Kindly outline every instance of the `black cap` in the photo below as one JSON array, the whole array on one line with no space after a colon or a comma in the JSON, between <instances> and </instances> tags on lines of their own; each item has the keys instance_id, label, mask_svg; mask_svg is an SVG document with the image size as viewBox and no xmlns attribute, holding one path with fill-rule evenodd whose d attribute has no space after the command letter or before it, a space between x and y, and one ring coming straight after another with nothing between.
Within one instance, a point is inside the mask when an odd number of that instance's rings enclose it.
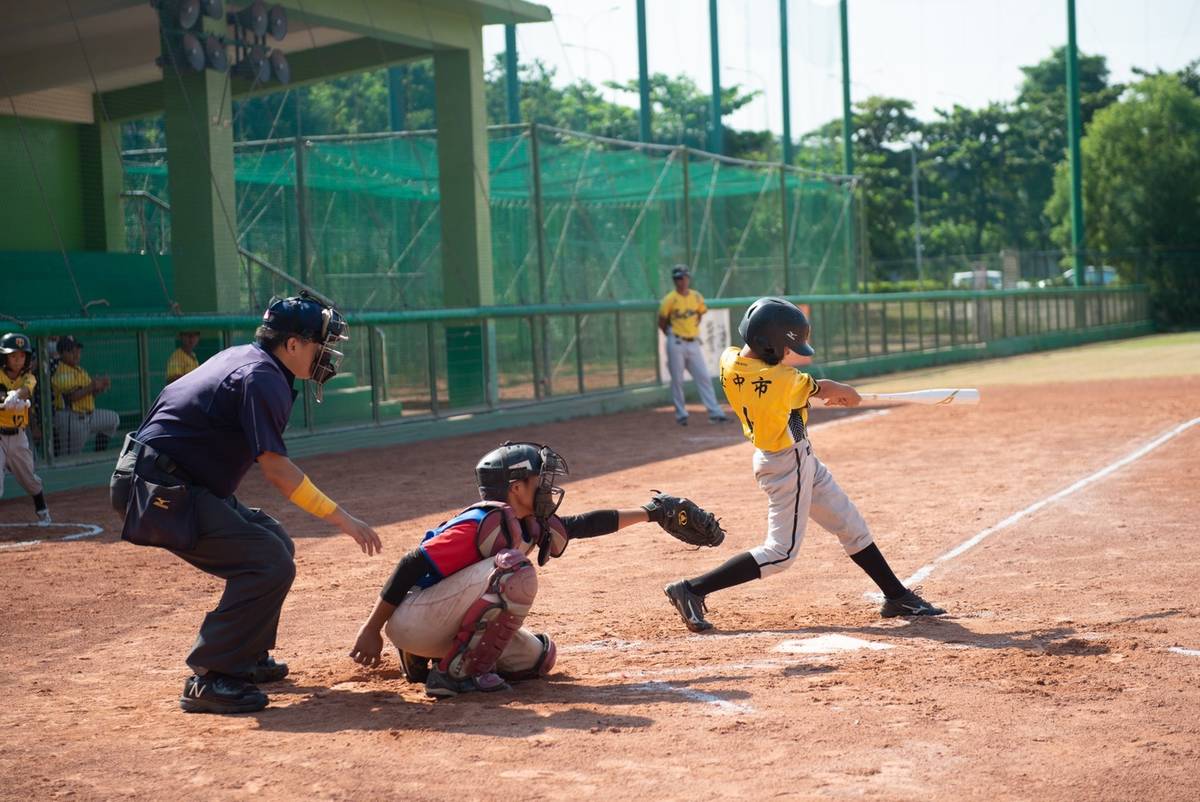
<instances>
[{"instance_id":1,"label":"black cap","mask_svg":"<svg viewBox=\"0 0 1200 802\"><path fill-rule=\"evenodd\" d=\"M690 276L690 272L685 264L676 264L671 271L672 280Z\"/></svg>"},{"instance_id":2,"label":"black cap","mask_svg":"<svg viewBox=\"0 0 1200 802\"><path fill-rule=\"evenodd\" d=\"M58 338L56 349L60 353L65 350L72 350L84 347L83 343L73 336L69 335Z\"/></svg>"}]
</instances>

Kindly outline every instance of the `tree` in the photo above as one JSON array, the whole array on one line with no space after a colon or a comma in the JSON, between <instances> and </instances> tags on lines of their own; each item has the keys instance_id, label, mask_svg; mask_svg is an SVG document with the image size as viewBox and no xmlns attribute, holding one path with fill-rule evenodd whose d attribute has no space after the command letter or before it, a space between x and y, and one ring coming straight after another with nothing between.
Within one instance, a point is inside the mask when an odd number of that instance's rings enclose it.
<instances>
[{"instance_id":1,"label":"tree","mask_svg":"<svg viewBox=\"0 0 1200 802\"><path fill-rule=\"evenodd\" d=\"M1200 275L1195 254L1179 255L1181 249L1197 250L1200 243L1200 100L1177 75L1163 74L1143 79L1118 103L1098 112L1082 142L1084 203L1088 247L1109 252L1124 280L1139 278L1150 286L1153 300L1161 320L1175 324L1200 324ZM1069 248L1069 177L1066 165L1060 163L1047 213L1057 224L1053 233L1064 246ZM1138 274L1135 250L1150 249L1152 259Z\"/></svg>"}]
</instances>

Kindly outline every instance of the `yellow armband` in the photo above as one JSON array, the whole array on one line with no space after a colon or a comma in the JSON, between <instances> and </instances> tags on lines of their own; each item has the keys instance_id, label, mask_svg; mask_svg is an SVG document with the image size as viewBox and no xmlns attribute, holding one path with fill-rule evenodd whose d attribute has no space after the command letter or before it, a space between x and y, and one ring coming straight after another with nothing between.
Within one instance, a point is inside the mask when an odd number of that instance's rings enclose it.
<instances>
[{"instance_id":1,"label":"yellow armband","mask_svg":"<svg viewBox=\"0 0 1200 802\"><path fill-rule=\"evenodd\" d=\"M337 504L330 499L315 486L308 477L304 476L302 481L289 498L291 502L303 510L319 518L324 518L330 514L337 508Z\"/></svg>"}]
</instances>

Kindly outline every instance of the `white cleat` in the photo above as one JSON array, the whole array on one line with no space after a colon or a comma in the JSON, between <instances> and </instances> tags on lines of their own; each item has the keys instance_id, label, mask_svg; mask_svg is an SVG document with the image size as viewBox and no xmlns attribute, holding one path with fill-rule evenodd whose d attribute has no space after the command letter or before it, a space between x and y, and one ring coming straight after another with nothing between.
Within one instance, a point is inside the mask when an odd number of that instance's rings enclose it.
<instances>
[{"instance_id":1,"label":"white cleat","mask_svg":"<svg viewBox=\"0 0 1200 802\"><path fill-rule=\"evenodd\" d=\"M40 526L48 526L52 524L52 520L48 509L44 509L40 510L37 510L38 524Z\"/></svg>"}]
</instances>

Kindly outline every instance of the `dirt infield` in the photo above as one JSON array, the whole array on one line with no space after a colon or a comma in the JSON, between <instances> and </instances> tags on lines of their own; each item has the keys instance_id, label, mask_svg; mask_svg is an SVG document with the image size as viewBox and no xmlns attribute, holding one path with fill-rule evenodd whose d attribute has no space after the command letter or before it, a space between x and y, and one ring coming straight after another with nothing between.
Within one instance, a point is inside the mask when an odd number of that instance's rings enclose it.
<instances>
[{"instance_id":1,"label":"dirt infield","mask_svg":"<svg viewBox=\"0 0 1200 802\"><path fill-rule=\"evenodd\" d=\"M1093 357L1088 349L1060 353L1047 381L985 384L979 408L893 407L884 414L814 415L813 446L866 516L881 548L904 578L932 564L923 592L953 616L909 623L879 620L869 581L815 523L790 571L710 597L711 634L690 636L662 596L664 582L705 569L762 539L765 502L750 473L751 448L731 426L675 427L668 408L429 443L306 459L302 464L324 490L379 527L387 552L368 560L349 541L287 506L255 476L239 495L278 514L298 541L298 578L284 608L278 653L293 669L263 713L237 717L188 716L177 710L186 654L203 612L214 604L219 584L168 554L119 543L100 491L78 491L49 498L56 520L100 523L110 530L97 537L0 549L5 614L0 621L0 796L6 799L554 799L867 798L885 800L1200 799L1200 654L1199 425L1177 428L1200 415L1200 371L1179 358L1177 376L1139 374L1158 346L1148 338ZM472 466L480 453L509 437L550 441L572 464L564 512L641 503L652 486L691 496L720 514L730 534L720 550L689 551L649 525L577 544L543 570L530 626L552 632L561 649L558 671L548 681L520 684L513 692L432 703L400 677L394 651L381 671L361 670L345 654L394 562L433 524L473 500ZM1079 381L1071 373L1071 352L1106 361L1111 371ZM942 373L961 385L1022 361L1016 359ZM28 518L27 498L0 504L0 523ZM908 389L909 376L873 382L880 389ZM983 532L975 547L935 562Z\"/></svg>"}]
</instances>

